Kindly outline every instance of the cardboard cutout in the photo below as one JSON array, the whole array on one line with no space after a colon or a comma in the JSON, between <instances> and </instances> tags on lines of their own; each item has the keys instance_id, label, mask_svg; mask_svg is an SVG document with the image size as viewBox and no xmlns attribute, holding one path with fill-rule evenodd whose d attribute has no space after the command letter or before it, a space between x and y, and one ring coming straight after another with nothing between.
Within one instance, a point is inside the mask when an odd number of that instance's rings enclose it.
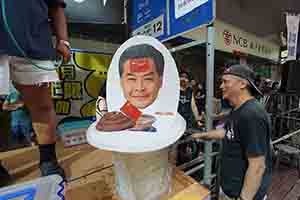
<instances>
[{"instance_id":1,"label":"cardboard cutout","mask_svg":"<svg viewBox=\"0 0 300 200\"><path fill-rule=\"evenodd\" d=\"M179 81L177 69L175 62L170 53L163 44L154 38L146 36L136 36L125 42L117 51L113 57L108 73L107 86L107 104L108 112L95 123L91 125L87 133L88 142L93 145L101 149L121 152L136 153L159 150L172 144L183 134L185 127L185 122L181 116L177 114L177 110L179 95Z\"/></svg>"}]
</instances>

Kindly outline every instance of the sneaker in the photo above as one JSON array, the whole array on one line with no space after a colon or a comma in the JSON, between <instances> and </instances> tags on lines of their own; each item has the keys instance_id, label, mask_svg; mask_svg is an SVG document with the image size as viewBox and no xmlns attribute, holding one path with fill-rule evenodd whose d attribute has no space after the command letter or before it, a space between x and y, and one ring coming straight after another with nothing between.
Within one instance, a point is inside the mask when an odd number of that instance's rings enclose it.
<instances>
[{"instance_id":1,"label":"sneaker","mask_svg":"<svg viewBox=\"0 0 300 200\"><path fill-rule=\"evenodd\" d=\"M0 187L4 187L9 185L13 183L13 180L11 176L5 168L0 164Z\"/></svg>"},{"instance_id":2,"label":"sneaker","mask_svg":"<svg viewBox=\"0 0 300 200\"><path fill-rule=\"evenodd\" d=\"M47 161L49 162L44 162L40 163L40 164L39 168L40 166L41 175L44 176L54 175L55 174L60 175L63 179L64 181L65 179L65 173L62 167L60 167L58 163L55 161Z\"/></svg>"}]
</instances>

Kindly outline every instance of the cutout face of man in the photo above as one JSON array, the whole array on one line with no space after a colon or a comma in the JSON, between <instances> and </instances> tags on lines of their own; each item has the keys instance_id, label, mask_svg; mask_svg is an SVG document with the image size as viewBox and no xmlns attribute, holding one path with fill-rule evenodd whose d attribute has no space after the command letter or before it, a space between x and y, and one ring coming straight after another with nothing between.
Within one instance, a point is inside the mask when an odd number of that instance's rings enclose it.
<instances>
[{"instance_id":1,"label":"cutout face of man","mask_svg":"<svg viewBox=\"0 0 300 200\"><path fill-rule=\"evenodd\" d=\"M145 57L147 58L136 58L127 60L123 65L123 72L121 76L121 84L125 98L133 105L139 109L143 109L147 107L153 103L157 97L157 96L162 85L162 77L158 74L154 60L151 58Z\"/></svg>"}]
</instances>

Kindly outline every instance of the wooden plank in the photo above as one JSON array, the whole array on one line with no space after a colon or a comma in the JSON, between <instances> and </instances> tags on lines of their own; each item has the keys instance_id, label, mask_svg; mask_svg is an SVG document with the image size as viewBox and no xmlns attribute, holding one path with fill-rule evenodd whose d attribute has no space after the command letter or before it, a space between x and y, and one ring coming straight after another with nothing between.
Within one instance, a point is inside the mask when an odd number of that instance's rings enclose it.
<instances>
[{"instance_id":1,"label":"wooden plank","mask_svg":"<svg viewBox=\"0 0 300 200\"><path fill-rule=\"evenodd\" d=\"M169 200L198 200L207 198L209 194L209 191L205 188L202 186L198 186L200 185L195 183L189 186L185 189L179 192L173 197L169 198Z\"/></svg>"},{"instance_id":2,"label":"wooden plank","mask_svg":"<svg viewBox=\"0 0 300 200\"><path fill-rule=\"evenodd\" d=\"M300 197L300 181L297 181L297 182L292 189L284 199L285 200L298 200Z\"/></svg>"},{"instance_id":3,"label":"wooden plank","mask_svg":"<svg viewBox=\"0 0 300 200\"><path fill-rule=\"evenodd\" d=\"M269 189L269 193L278 192L278 190L282 184L284 184L283 180L284 181L285 180L284 177L290 176L294 175L295 171L295 170L289 168L283 165L279 165L281 166L277 169L275 169L273 170L272 179L271 185Z\"/></svg>"},{"instance_id":4,"label":"wooden plank","mask_svg":"<svg viewBox=\"0 0 300 200\"><path fill-rule=\"evenodd\" d=\"M66 188L66 192L65 194L66 200L80 200L84 199L89 200L108 200L117 199L116 195L115 195L113 171L111 167L100 172L96 173L92 175L78 180L74 182L69 183Z\"/></svg>"},{"instance_id":5,"label":"wooden plank","mask_svg":"<svg viewBox=\"0 0 300 200\"><path fill-rule=\"evenodd\" d=\"M21 166L29 163L33 161L34 160L35 161L39 159L38 150L39 149L35 146L36 147L32 147L21 149L20 149L13 151L1 152L0 155L0 159L5 167L10 170L13 170Z\"/></svg>"},{"instance_id":6,"label":"wooden plank","mask_svg":"<svg viewBox=\"0 0 300 200\"><path fill-rule=\"evenodd\" d=\"M25 165L34 161L39 161L39 151L37 146L33 146L33 147L24 148L13 151L1 152L0 155L0 159L5 167L10 170L14 170L19 167ZM83 145L77 146L73 148L64 148L62 143L58 142L56 146L57 157L60 158L67 155L72 153L75 151L82 151L86 150L87 151L95 148L89 145Z\"/></svg>"},{"instance_id":7,"label":"wooden plank","mask_svg":"<svg viewBox=\"0 0 300 200\"><path fill-rule=\"evenodd\" d=\"M189 176L186 176L183 171L179 170L180 169L175 168L175 172L172 181L172 191L170 194L162 196L161 200L168 200L166 199L175 200L185 200L185 196L188 197L186 200L192 200L197 196L196 200L200 200L205 198L209 193L209 191L203 186L197 183L194 179Z\"/></svg>"},{"instance_id":8,"label":"wooden plank","mask_svg":"<svg viewBox=\"0 0 300 200\"><path fill-rule=\"evenodd\" d=\"M40 172L38 167L39 163L39 161L34 161L36 162L33 162L18 168L12 171L10 171L11 175L13 175L16 180L17 178L18 183L32 180L33 179L40 176ZM75 152L71 154L58 159L59 164L60 163L63 163L72 160L74 160L74 157L76 157L80 156L81 152Z\"/></svg>"},{"instance_id":9,"label":"wooden plank","mask_svg":"<svg viewBox=\"0 0 300 200\"><path fill-rule=\"evenodd\" d=\"M31 147L17 150L13 151L4 152L0 154L0 160L2 160L3 165L8 169L10 173L18 183L30 180L36 177L40 176L39 167L39 160L38 147L34 146L36 147ZM57 152L58 160L63 166L65 162L66 163L71 163L76 159L80 159L83 155L91 151L93 151L96 149L88 145L84 145L73 148L64 148L62 143L57 143Z\"/></svg>"},{"instance_id":10,"label":"wooden plank","mask_svg":"<svg viewBox=\"0 0 300 200\"><path fill-rule=\"evenodd\" d=\"M115 183L113 178L114 176L112 167L96 173L89 177L86 177L71 183L67 185L66 196L66 200L78 200L82 199L95 200L119 200L118 196L116 195L114 187ZM162 196L161 200L185 200L184 197L187 196L187 200L191 200L195 199L199 200L203 199L208 196L209 192L206 188L202 186L197 183L191 178L187 176L182 172L176 169L173 180L172 189L172 193Z\"/></svg>"},{"instance_id":11,"label":"wooden plank","mask_svg":"<svg viewBox=\"0 0 300 200\"><path fill-rule=\"evenodd\" d=\"M280 181L279 181L275 183L276 184L272 183L272 190L269 191L268 195L269 199L276 200L282 200L286 197L293 187L298 180L297 171L293 169L294 170L288 169L288 171L285 167L286 170L282 173L280 173ZM276 177L276 173L272 176L275 177Z\"/></svg>"},{"instance_id":12,"label":"wooden plank","mask_svg":"<svg viewBox=\"0 0 300 200\"><path fill-rule=\"evenodd\" d=\"M108 152L100 150L95 150L81 156L80 158L71 162L64 162L63 166L67 173L66 174L69 179L76 179L81 176L97 171L112 165L112 157L110 152ZM89 178L93 178L90 175Z\"/></svg>"},{"instance_id":13,"label":"wooden plank","mask_svg":"<svg viewBox=\"0 0 300 200\"><path fill-rule=\"evenodd\" d=\"M57 150L57 152L60 163L66 172L67 178L69 181L66 186L66 200L80 200L84 199L91 200L120 200L115 193L115 185L112 161L112 156L111 152L94 149L89 146L81 147L80 146L64 149L60 143ZM11 171L18 177L17 183L33 179L39 176L38 161L38 149L35 147L29 148L20 150L13 152L8 152L1 155L0 156L9 167L12 167ZM208 190L197 183L190 177L185 175L182 171L175 169L172 181L172 191L170 194L162 196L162 200L173 198L172 200L181 200L185 195L190 196L191 200L196 195L200 199L208 194ZM18 158L23 165L18 164L16 158Z\"/></svg>"}]
</instances>

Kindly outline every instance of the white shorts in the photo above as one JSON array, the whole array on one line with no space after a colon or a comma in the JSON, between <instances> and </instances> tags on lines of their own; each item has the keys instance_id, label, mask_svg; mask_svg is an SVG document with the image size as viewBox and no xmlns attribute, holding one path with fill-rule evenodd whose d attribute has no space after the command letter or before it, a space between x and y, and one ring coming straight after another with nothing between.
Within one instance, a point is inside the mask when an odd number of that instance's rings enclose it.
<instances>
[{"instance_id":1,"label":"white shorts","mask_svg":"<svg viewBox=\"0 0 300 200\"><path fill-rule=\"evenodd\" d=\"M43 83L55 82L59 80L58 75L55 69L54 62L49 60L32 60L30 62L24 58L5 55L0 55L0 95L5 95L9 93L9 82L12 81L24 85L33 85ZM39 69L31 63L31 62L35 63L36 65L50 70Z\"/></svg>"}]
</instances>

